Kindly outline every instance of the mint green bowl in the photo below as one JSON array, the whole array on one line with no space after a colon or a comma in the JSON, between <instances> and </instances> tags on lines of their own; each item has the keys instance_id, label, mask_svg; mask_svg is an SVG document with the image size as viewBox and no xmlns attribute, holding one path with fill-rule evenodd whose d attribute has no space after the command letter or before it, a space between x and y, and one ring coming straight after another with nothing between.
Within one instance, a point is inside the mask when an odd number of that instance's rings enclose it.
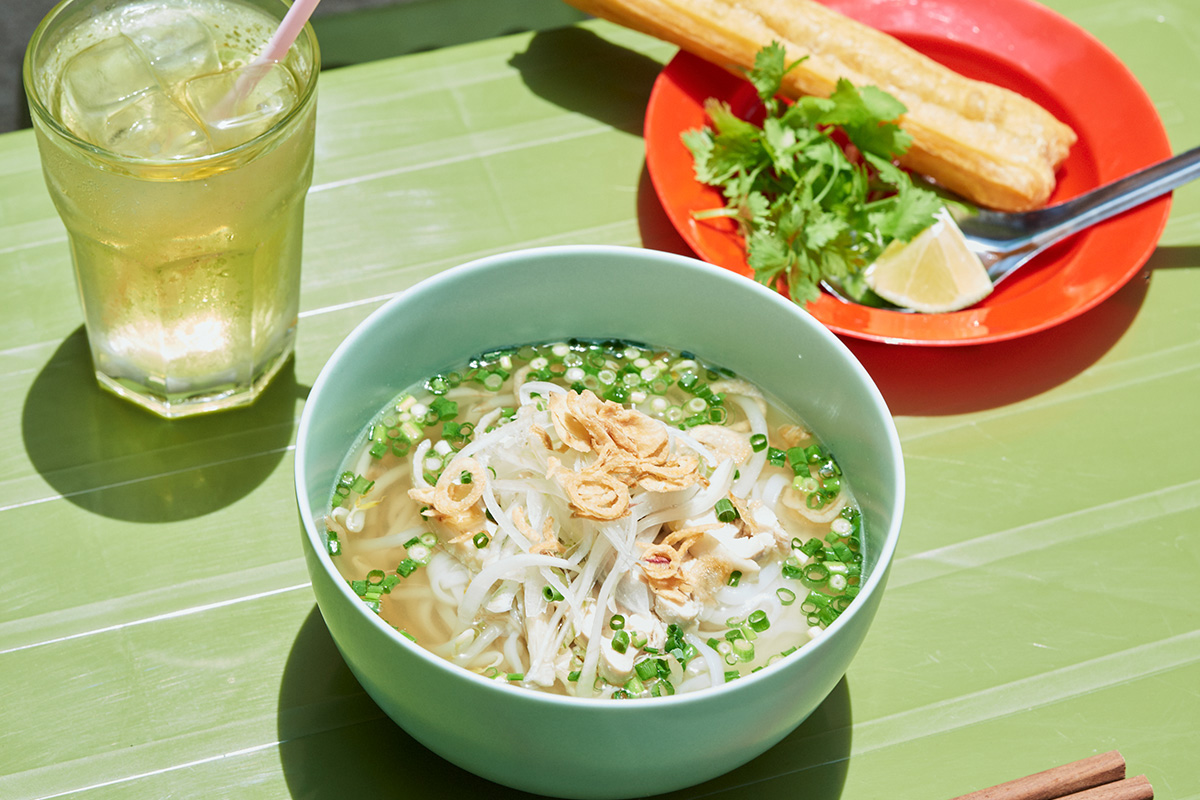
<instances>
[{"instance_id":1,"label":"mint green bowl","mask_svg":"<svg viewBox=\"0 0 1200 800\"><path fill-rule=\"evenodd\" d=\"M843 676L865 636L879 604L898 538L904 495L903 460L894 424L876 385L846 347L798 306L752 281L693 259L642 249L599 246L567 246L525 250L476 260L423 281L378 309L342 343L322 371L309 395L299 426L295 473L305 555L318 605L337 647L366 692L408 734L451 763L501 784L538 794L574 798L620 798L660 793L696 784L738 767L773 746L813 712ZM693 352L756 383L797 412L834 451L863 507L867 578L857 599L823 636L782 661L728 685L675 697L611 701L554 696L498 684L449 664L408 641L367 609L341 578L324 549L321 522L343 457L377 410L405 386L490 348L569 338L620 338ZM657 742L671 742L669 756L645 742L649 732Z\"/></svg>"}]
</instances>

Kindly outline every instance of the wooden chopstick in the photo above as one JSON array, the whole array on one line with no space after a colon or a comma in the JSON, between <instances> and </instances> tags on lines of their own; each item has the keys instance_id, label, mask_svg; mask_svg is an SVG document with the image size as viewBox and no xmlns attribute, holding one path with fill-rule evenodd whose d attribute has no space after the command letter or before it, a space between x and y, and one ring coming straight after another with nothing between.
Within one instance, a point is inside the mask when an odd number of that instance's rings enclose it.
<instances>
[{"instance_id":1,"label":"wooden chopstick","mask_svg":"<svg viewBox=\"0 0 1200 800\"><path fill-rule=\"evenodd\" d=\"M1060 800L1150 800L1154 797L1153 788L1144 774L1104 784L1077 793L1065 796Z\"/></svg>"},{"instance_id":2,"label":"wooden chopstick","mask_svg":"<svg viewBox=\"0 0 1200 800\"><path fill-rule=\"evenodd\" d=\"M1153 800L1153 790L1145 776L1125 779L1126 764L1119 752L1114 750L960 796L953 800Z\"/></svg>"}]
</instances>

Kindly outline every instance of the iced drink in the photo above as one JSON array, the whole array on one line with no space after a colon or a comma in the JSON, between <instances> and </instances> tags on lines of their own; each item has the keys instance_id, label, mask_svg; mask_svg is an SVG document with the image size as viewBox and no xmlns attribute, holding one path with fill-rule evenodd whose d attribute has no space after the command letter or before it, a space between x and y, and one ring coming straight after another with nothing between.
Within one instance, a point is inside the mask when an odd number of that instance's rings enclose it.
<instances>
[{"instance_id":1,"label":"iced drink","mask_svg":"<svg viewBox=\"0 0 1200 800\"><path fill-rule=\"evenodd\" d=\"M58 5L36 31L26 54L24 77L48 189L67 230L96 373L103 386L166 417L214 410L251 402L291 354L297 317L303 207L312 172L317 46L308 27L282 62L250 65L287 10L281 0L79 0Z\"/></svg>"}]
</instances>

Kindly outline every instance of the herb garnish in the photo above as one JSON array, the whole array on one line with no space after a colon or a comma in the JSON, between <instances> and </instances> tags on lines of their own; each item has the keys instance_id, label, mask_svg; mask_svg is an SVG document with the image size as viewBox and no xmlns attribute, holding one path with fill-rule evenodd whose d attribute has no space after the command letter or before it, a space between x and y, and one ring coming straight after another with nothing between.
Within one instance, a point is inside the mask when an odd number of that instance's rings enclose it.
<instances>
[{"instance_id":1,"label":"herb garnish","mask_svg":"<svg viewBox=\"0 0 1200 800\"><path fill-rule=\"evenodd\" d=\"M858 270L872 262L893 239L908 241L931 224L944 202L936 193L915 186L907 173L892 163L909 147L912 138L895 123L907 109L897 98L874 86L856 87L842 78L829 98L805 96L788 105L777 98L784 75L801 61L786 65L784 47L775 41L758 52L754 66L747 74L766 110L761 127L735 116L728 103L711 98L704 105L712 126L685 132L682 139L693 155L697 180L721 189L727 206L694 215L698 218L726 216L737 220L745 237L748 260L758 282L775 287L781 278L791 298L800 305L817 298L822 278L839 283L855 293Z\"/></svg>"}]
</instances>

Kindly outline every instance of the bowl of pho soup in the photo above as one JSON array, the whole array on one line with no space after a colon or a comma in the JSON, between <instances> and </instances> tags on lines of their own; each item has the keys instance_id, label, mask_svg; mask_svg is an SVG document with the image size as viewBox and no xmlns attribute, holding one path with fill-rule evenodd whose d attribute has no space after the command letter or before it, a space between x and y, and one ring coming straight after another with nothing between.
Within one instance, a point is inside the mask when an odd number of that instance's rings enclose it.
<instances>
[{"instance_id":1,"label":"bowl of pho soup","mask_svg":"<svg viewBox=\"0 0 1200 800\"><path fill-rule=\"evenodd\" d=\"M348 665L368 694L404 730L435 753L477 775L527 792L573 798L635 797L675 790L716 777L768 750L812 713L846 672L878 608L898 536L904 496L903 464L895 427L878 389L847 348L803 310L762 285L687 257L634 248L564 245L478 259L425 280L379 308L343 341L317 379L301 416L296 457L296 487L307 563L320 612ZM671 742L669 758L653 742Z\"/></svg>"}]
</instances>

